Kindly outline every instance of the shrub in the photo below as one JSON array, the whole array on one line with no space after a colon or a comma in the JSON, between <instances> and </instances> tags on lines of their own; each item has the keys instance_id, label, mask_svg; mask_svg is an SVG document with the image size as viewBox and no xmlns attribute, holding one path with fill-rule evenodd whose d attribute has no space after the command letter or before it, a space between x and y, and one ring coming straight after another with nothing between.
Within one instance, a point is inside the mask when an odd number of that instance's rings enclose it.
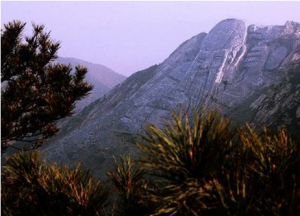
<instances>
[{"instance_id":1,"label":"shrub","mask_svg":"<svg viewBox=\"0 0 300 216\"><path fill-rule=\"evenodd\" d=\"M151 209L151 205L147 199L145 199L145 190L148 186L145 177L146 173L142 170L136 167L136 165L130 156L119 156L119 162L114 158L115 167L114 171L108 173L108 176L111 180L115 188L118 195L116 206L116 213L123 216L140 215L145 215L149 214Z\"/></svg>"},{"instance_id":2,"label":"shrub","mask_svg":"<svg viewBox=\"0 0 300 216\"><path fill-rule=\"evenodd\" d=\"M56 165L50 165L45 162L40 160L38 152L21 152L14 155L7 161L2 174L2 214L5 215L90 215L101 215L104 209L109 194L104 185L99 181L93 179L87 171L83 171L79 166L75 169L71 169L67 167L60 167Z\"/></svg>"},{"instance_id":3,"label":"shrub","mask_svg":"<svg viewBox=\"0 0 300 216\"><path fill-rule=\"evenodd\" d=\"M286 129L280 129L274 133L264 127L262 133L256 133L249 125L239 130L239 145L242 149L236 157L235 168L225 174L227 178L218 178L220 181L219 199L223 201L224 212L228 215L279 215L298 215L300 211L300 171L299 167L300 161L300 156L299 145L294 141L289 138Z\"/></svg>"},{"instance_id":4,"label":"shrub","mask_svg":"<svg viewBox=\"0 0 300 216\"><path fill-rule=\"evenodd\" d=\"M186 114L184 119L173 113L174 121L165 123L164 130L150 124L146 130L146 133L137 144L142 153L139 160L143 170L147 171L153 177L155 188L148 187L144 197L154 203L156 208L151 215L234 215L238 216L245 215L299 215L300 209L300 148L298 143L290 139L285 128L273 133L264 128L261 134L256 132L248 125L243 128L236 128L232 127L229 119L221 116L218 112L212 111L205 113L203 109L200 114L195 113L192 122Z\"/></svg>"},{"instance_id":5,"label":"shrub","mask_svg":"<svg viewBox=\"0 0 300 216\"><path fill-rule=\"evenodd\" d=\"M211 112L205 113L203 109L199 116L195 111L192 123L186 114L184 121L173 112L174 122L166 122L164 131L155 126L150 124L146 130L146 135L142 136L142 140L136 144L142 152L142 156L140 160L142 167L154 176L154 180L160 189L155 191L150 191L150 198L157 206L156 215L196 215L213 211L221 205L215 197L218 195L217 190L218 186L216 176L230 168L232 160L230 160L234 145L233 141L236 136L235 129L231 128L230 120L222 117L218 112Z\"/></svg>"},{"instance_id":6,"label":"shrub","mask_svg":"<svg viewBox=\"0 0 300 216\"><path fill-rule=\"evenodd\" d=\"M256 192L254 195L256 199L253 203L253 213L260 215L297 215L300 211L300 147L298 143L289 138L286 128L284 128L274 132L269 131L265 126L261 134L256 132L249 126L241 130L240 137L241 143L245 146L248 156L247 162L245 165L247 181L252 183L252 190Z\"/></svg>"}]
</instances>

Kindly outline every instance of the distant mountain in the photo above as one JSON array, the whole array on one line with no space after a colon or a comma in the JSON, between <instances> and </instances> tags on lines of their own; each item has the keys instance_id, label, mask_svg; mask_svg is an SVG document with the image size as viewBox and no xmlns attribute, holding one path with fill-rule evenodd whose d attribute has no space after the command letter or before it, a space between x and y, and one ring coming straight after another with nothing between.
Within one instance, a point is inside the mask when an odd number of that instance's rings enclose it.
<instances>
[{"instance_id":1,"label":"distant mountain","mask_svg":"<svg viewBox=\"0 0 300 216\"><path fill-rule=\"evenodd\" d=\"M81 162L83 166L90 169L98 176L104 176L105 172L110 169L111 159L114 155L129 153L134 154L133 144L136 133L142 133L146 124L151 123L159 124L163 118L170 118L170 109L177 110L181 108L191 109L194 105L198 107L203 103L209 108L216 108L236 121L242 123L247 121L259 129L264 123L274 128L285 124L295 133L300 131L300 70L288 71L289 65L300 61L300 23L288 22L282 26L259 26L253 25L247 26L242 20L228 19L219 23L208 33L200 33L182 44L161 64L136 73L129 77L126 81L112 89L108 95L96 101L82 111L55 137L44 148L45 157L50 160L71 165Z\"/></svg>"},{"instance_id":2,"label":"distant mountain","mask_svg":"<svg viewBox=\"0 0 300 216\"><path fill-rule=\"evenodd\" d=\"M117 73L105 66L98 64L91 63L86 61L74 58L70 58L60 57L55 60L55 62L63 64L70 64L74 70L75 66L80 65L86 67L88 70L86 77L87 82L93 85L94 87L89 96L88 96L82 100L77 102L75 111L78 112L84 108L86 106L110 91L110 89L111 89L118 84L122 83L126 78L126 77L122 75Z\"/></svg>"}]
</instances>

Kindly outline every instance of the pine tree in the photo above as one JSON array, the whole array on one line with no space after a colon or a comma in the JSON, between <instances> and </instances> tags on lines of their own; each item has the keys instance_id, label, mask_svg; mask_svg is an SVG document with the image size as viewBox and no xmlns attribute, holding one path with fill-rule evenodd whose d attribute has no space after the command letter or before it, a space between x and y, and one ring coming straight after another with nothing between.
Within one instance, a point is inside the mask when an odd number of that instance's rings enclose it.
<instances>
[{"instance_id":1,"label":"pine tree","mask_svg":"<svg viewBox=\"0 0 300 216\"><path fill-rule=\"evenodd\" d=\"M28 148L32 149L40 147L46 139L57 133L58 129L56 121L71 115L75 106L75 102L83 98L94 88L84 80L87 71L86 67L76 66L75 73L71 73L72 69L70 65L54 64L53 62L57 57L57 53L61 44L50 39L50 33L44 32L44 25L37 25L33 24L33 35L24 37L23 34L26 23L18 21L14 21L4 25L4 29L1 30L1 81L2 85L1 94L1 148L2 152L14 145L15 141L21 141L30 143Z\"/></svg>"}]
</instances>

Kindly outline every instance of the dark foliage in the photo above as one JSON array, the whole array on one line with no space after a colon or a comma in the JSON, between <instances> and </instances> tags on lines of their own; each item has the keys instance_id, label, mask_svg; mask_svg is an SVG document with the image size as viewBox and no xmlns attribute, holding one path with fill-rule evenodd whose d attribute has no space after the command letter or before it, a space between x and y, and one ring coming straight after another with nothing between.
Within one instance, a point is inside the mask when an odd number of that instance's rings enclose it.
<instances>
[{"instance_id":1,"label":"dark foliage","mask_svg":"<svg viewBox=\"0 0 300 216\"><path fill-rule=\"evenodd\" d=\"M156 208L151 215L249 215L299 215L300 209L300 152L299 143L290 139L285 128L272 133L265 128L261 134L256 133L250 126L236 129L230 126L230 121L214 111L206 113L203 109L200 115L195 113L192 127L188 117L182 119L173 113L174 121L167 124L163 130L151 124L146 130L146 134L137 145L142 152L140 160L141 168L153 176L155 188L148 187L145 197L155 204Z\"/></svg>"},{"instance_id":2,"label":"dark foliage","mask_svg":"<svg viewBox=\"0 0 300 216\"><path fill-rule=\"evenodd\" d=\"M142 166L155 177L156 185L160 185L160 189L150 192L150 198L157 206L156 215L197 215L201 213L210 212L219 205L213 198L216 195L212 193L216 188L215 182L213 176L221 172L226 167L230 165L230 159L233 146L232 141L237 134L230 127L230 120L221 117L220 114L213 112L204 113L204 109L202 109L202 114L198 116L195 112L192 127L190 124L189 119L186 114L184 121L173 112L174 121L166 124L165 130L161 130L156 126L150 124L146 131L146 136L142 136L142 141L137 144L143 154L140 161Z\"/></svg>"},{"instance_id":3,"label":"dark foliage","mask_svg":"<svg viewBox=\"0 0 300 216\"><path fill-rule=\"evenodd\" d=\"M55 216L59 215L86 216L104 215L104 210L109 195L108 191L103 183L92 178L88 172L84 171L79 167L72 169L65 167L60 167L56 165L48 165L45 161L41 161L37 152L26 151L18 153L9 158L4 167L1 178L2 182L1 205L1 211L2 215L51 215Z\"/></svg>"},{"instance_id":4,"label":"dark foliage","mask_svg":"<svg viewBox=\"0 0 300 216\"><path fill-rule=\"evenodd\" d=\"M2 84L1 97L1 150L4 151L16 141L28 142L32 144L29 148L36 148L43 144L44 140L54 135L58 130L55 122L60 119L71 115L76 101L82 99L93 87L84 81L85 75L88 69L78 66L76 68L75 74L71 74L72 69L70 65L55 64L50 63L57 57L57 52L60 45L54 42L50 39L50 33L44 32L44 26L33 25L33 35L25 37L22 34L24 30L25 23L14 21L4 25L4 30L1 30L1 80Z\"/></svg>"},{"instance_id":5,"label":"dark foliage","mask_svg":"<svg viewBox=\"0 0 300 216\"><path fill-rule=\"evenodd\" d=\"M118 195L117 200L115 207L115 213L122 216L141 215L147 215L151 213L154 209L152 204L149 199L146 198L146 191L148 187L148 183L145 177L145 172L137 167L137 164L134 163L130 156L120 156L119 162L114 158L115 165L115 169L111 172L108 173L108 177L112 182Z\"/></svg>"}]
</instances>

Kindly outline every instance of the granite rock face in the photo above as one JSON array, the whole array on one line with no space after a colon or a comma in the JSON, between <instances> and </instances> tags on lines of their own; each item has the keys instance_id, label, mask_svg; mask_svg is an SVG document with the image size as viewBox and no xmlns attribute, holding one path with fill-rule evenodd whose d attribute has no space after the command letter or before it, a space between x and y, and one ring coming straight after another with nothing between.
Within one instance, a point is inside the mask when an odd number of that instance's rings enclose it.
<instances>
[{"instance_id":1,"label":"granite rock face","mask_svg":"<svg viewBox=\"0 0 300 216\"><path fill-rule=\"evenodd\" d=\"M160 124L164 118L170 118L170 109L198 107L203 104L211 108L216 108L240 122L250 121L258 127L263 124L271 125L276 121L282 121L282 123L293 123L299 131L300 104L299 75L300 71L290 76L287 71L288 64L298 61L299 53L298 47L300 43L300 24L293 22L288 22L282 26L247 26L242 20L228 19L219 23L208 33L201 33L181 44L164 62L134 74L120 85L116 87L106 96L94 102L80 113L55 137L42 149L49 161L62 162L71 166L81 161L83 166L92 170L95 175L103 177L110 168L112 156L120 154L134 154L136 150L133 144L136 133L142 133L146 124L151 123ZM292 114L288 116L280 115L283 110L288 108Z\"/></svg>"}]
</instances>

